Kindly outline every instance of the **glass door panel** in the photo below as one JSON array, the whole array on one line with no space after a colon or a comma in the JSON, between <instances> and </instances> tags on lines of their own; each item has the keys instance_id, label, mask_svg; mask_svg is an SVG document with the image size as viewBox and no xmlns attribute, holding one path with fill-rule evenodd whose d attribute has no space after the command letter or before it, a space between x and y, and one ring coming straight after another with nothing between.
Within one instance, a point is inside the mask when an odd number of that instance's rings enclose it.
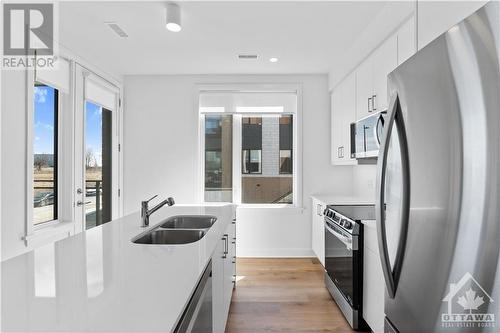
<instances>
[{"instance_id":1,"label":"glass door panel","mask_svg":"<svg viewBox=\"0 0 500 333\"><path fill-rule=\"evenodd\" d=\"M89 101L85 101L85 147L84 158L85 188L84 192L85 196L85 230L110 221L112 213L112 112L99 105Z\"/></svg>"}]
</instances>

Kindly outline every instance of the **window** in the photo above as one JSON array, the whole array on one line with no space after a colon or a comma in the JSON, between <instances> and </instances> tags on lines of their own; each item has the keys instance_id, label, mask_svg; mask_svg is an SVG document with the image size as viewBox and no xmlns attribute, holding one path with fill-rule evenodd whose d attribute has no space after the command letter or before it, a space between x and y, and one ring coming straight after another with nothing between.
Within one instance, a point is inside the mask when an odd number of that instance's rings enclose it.
<instances>
[{"instance_id":1,"label":"window","mask_svg":"<svg viewBox=\"0 0 500 333\"><path fill-rule=\"evenodd\" d=\"M58 145L58 90L50 86L39 83L35 83L34 90L34 119L33 127L34 131L33 142L33 224L36 225L57 219L58 203L57 183Z\"/></svg>"},{"instance_id":2,"label":"window","mask_svg":"<svg viewBox=\"0 0 500 333\"><path fill-rule=\"evenodd\" d=\"M204 201L218 201L251 204L294 204L296 175L294 173L295 128L294 117L296 110L297 93L221 93L200 93L200 111L203 122L204 138ZM233 176L240 178L233 181Z\"/></svg>"},{"instance_id":3,"label":"window","mask_svg":"<svg viewBox=\"0 0 500 333\"><path fill-rule=\"evenodd\" d=\"M293 144L293 115L280 117L279 124L279 145L280 149L279 154L279 174L292 174L293 170L293 162L292 158Z\"/></svg>"},{"instance_id":4,"label":"window","mask_svg":"<svg viewBox=\"0 0 500 333\"><path fill-rule=\"evenodd\" d=\"M292 161L291 156L293 141L292 115L278 115L268 114L262 116L259 121L254 121L257 125L251 125L252 121L247 119L247 117L242 117L242 145L243 161L249 164L242 169L250 172L242 172L241 189L241 202L252 204L271 204L282 203L293 204L293 176L291 168ZM287 148L290 155L288 160L284 159L284 166L282 163L282 148ZM253 148L258 148L258 150L245 150L250 147ZM250 129L249 126L256 126ZM245 161L245 156L249 157ZM285 170L288 165L289 170Z\"/></svg>"},{"instance_id":5,"label":"window","mask_svg":"<svg viewBox=\"0 0 500 333\"><path fill-rule=\"evenodd\" d=\"M262 117L242 117L242 149L241 153L242 159L242 174L262 174Z\"/></svg>"},{"instance_id":6,"label":"window","mask_svg":"<svg viewBox=\"0 0 500 333\"><path fill-rule=\"evenodd\" d=\"M260 150L242 150L242 166L243 168L242 173L245 174L261 174L262 172L262 151Z\"/></svg>"},{"instance_id":7,"label":"window","mask_svg":"<svg viewBox=\"0 0 500 333\"><path fill-rule=\"evenodd\" d=\"M280 174L292 174L292 151L290 150L280 150Z\"/></svg>"},{"instance_id":8,"label":"window","mask_svg":"<svg viewBox=\"0 0 500 333\"><path fill-rule=\"evenodd\" d=\"M233 124L231 115L205 116L205 186L204 197L206 202L231 202L233 193L232 186L232 130Z\"/></svg>"}]
</instances>

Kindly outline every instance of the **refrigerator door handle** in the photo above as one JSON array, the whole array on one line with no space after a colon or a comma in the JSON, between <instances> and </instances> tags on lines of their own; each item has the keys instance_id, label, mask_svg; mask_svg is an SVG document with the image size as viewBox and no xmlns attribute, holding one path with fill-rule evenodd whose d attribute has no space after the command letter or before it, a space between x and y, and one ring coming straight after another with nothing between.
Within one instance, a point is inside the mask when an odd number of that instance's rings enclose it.
<instances>
[{"instance_id":1,"label":"refrigerator door handle","mask_svg":"<svg viewBox=\"0 0 500 333\"><path fill-rule=\"evenodd\" d=\"M386 284L389 297L394 299L402 266L406 244L409 217L410 185L410 176L408 150L406 135L398 94L396 93L391 99L389 110L387 126L384 127L385 132L382 139L378 160L377 179L376 217L378 242L382 268ZM398 137L400 146L403 177L402 192L402 198L401 231L394 264L394 269L390 264L387 242L385 216L385 186L387 163L387 156L389 148L392 131L394 125L398 126Z\"/></svg>"}]
</instances>

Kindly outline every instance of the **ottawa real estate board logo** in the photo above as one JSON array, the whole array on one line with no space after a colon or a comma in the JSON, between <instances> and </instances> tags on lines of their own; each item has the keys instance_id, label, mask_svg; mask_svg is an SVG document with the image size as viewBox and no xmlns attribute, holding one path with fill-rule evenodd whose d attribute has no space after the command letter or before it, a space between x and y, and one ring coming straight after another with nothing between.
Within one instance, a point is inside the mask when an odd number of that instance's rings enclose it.
<instances>
[{"instance_id":1,"label":"ottawa real estate board logo","mask_svg":"<svg viewBox=\"0 0 500 333\"><path fill-rule=\"evenodd\" d=\"M2 2L3 20L3 42L2 69L16 69L37 68L50 69L54 67L57 42L57 33L55 15L56 3L46 2L39 2L29 3L17 1L18 2Z\"/></svg>"},{"instance_id":2,"label":"ottawa real estate board logo","mask_svg":"<svg viewBox=\"0 0 500 333\"><path fill-rule=\"evenodd\" d=\"M468 271L457 283L451 283L449 292L442 301L447 303L447 311L441 315L442 327L451 328L487 328L495 327L495 318L494 313L488 313L494 300L482 287Z\"/></svg>"}]
</instances>

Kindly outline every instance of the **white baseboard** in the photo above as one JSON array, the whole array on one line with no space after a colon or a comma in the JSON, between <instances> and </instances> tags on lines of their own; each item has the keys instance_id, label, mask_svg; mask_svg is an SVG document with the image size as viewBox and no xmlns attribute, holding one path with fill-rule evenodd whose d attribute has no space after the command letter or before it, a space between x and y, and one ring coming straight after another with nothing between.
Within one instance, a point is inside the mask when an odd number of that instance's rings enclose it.
<instances>
[{"instance_id":1,"label":"white baseboard","mask_svg":"<svg viewBox=\"0 0 500 333\"><path fill-rule=\"evenodd\" d=\"M261 248L237 248L236 253L237 257L243 257L279 258L286 258L290 257L294 258L307 257L315 257L315 255L312 250L313 249L307 248L304 249L300 248L269 248L265 249Z\"/></svg>"}]
</instances>

